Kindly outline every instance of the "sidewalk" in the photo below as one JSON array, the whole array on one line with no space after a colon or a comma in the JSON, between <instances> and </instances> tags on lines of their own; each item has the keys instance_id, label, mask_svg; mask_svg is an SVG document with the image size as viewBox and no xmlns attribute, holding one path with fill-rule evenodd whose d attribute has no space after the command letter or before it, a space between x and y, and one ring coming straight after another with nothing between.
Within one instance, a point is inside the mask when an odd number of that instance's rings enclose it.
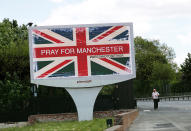
<instances>
[{"instance_id":1,"label":"sidewalk","mask_svg":"<svg viewBox=\"0 0 191 131\"><path fill-rule=\"evenodd\" d=\"M159 105L159 109L157 110L153 110L153 104L150 100L150 102L140 102L136 103L138 104L139 111L140 109L139 115L132 125L131 126L128 131L191 131L191 101L180 101L160 102Z\"/></svg>"},{"instance_id":2,"label":"sidewalk","mask_svg":"<svg viewBox=\"0 0 191 131\"><path fill-rule=\"evenodd\" d=\"M2 128L15 127L20 127L28 125L27 124L27 122L13 122L11 123L0 123L0 130Z\"/></svg>"}]
</instances>

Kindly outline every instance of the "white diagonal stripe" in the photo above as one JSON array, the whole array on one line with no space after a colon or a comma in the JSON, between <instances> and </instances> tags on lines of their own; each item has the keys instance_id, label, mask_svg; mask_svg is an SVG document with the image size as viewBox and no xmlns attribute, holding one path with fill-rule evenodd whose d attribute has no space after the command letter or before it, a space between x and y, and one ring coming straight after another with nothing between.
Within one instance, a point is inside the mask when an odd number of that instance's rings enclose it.
<instances>
[{"instance_id":1,"label":"white diagonal stripe","mask_svg":"<svg viewBox=\"0 0 191 131\"><path fill-rule=\"evenodd\" d=\"M34 78L36 78L42 74L53 68L64 61L66 60L64 59L65 60L61 59L63 60L57 60L49 64L41 69L34 73ZM57 69L44 77L42 78L45 78L49 76L59 70L59 69L64 67L68 65L73 62L73 60L63 66Z\"/></svg>"},{"instance_id":2,"label":"white diagonal stripe","mask_svg":"<svg viewBox=\"0 0 191 131\"><path fill-rule=\"evenodd\" d=\"M123 26L123 27L113 32L107 36L100 40L99 39L97 43L108 43L109 41L110 40L123 32L129 29L128 28L127 26ZM89 42L94 42L92 40L96 39L97 38L107 32L113 28L117 27L115 26L111 28L100 34L95 38L94 38ZM116 42L121 41L123 42L128 41L129 44L129 41L127 40L116 40L118 41ZM115 39L114 41L116 41ZM95 41L94 43L96 43Z\"/></svg>"},{"instance_id":3,"label":"white diagonal stripe","mask_svg":"<svg viewBox=\"0 0 191 131\"><path fill-rule=\"evenodd\" d=\"M69 42L73 42L71 40L67 38L52 31L47 29L42 29L44 30L39 30L42 32L55 38L65 43Z\"/></svg>"},{"instance_id":4,"label":"white diagonal stripe","mask_svg":"<svg viewBox=\"0 0 191 131\"><path fill-rule=\"evenodd\" d=\"M106 62L101 60L102 59L97 58L94 58L90 60L96 63L109 69L120 74L127 74L129 73L125 71L120 69L121 68L117 68L117 67L110 64ZM110 59L108 60L110 60L123 66L125 66L117 62ZM107 59L108 59L108 58L107 57Z\"/></svg>"},{"instance_id":5,"label":"white diagonal stripe","mask_svg":"<svg viewBox=\"0 0 191 131\"><path fill-rule=\"evenodd\" d=\"M99 42L103 42L103 43L107 42L113 38L117 36L127 30L127 27L125 26L115 31L109 35L104 38L100 40L99 41ZM123 41L124 43L124 40L117 40L118 41ZM116 41L116 40L115 40L115 41Z\"/></svg>"}]
</instances>

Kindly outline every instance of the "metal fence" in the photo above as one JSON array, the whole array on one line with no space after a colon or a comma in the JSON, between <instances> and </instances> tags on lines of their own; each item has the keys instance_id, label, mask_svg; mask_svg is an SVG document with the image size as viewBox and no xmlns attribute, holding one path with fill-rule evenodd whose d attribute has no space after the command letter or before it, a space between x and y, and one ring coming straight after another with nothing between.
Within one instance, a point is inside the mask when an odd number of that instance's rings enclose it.
<instances>
[{"instance_id":1,"label":"metal fence","mask_svg":"<svg viewBox=\"0 0 191 131\"><path fill-rule=\"evenodd\" d=\"M176 101L187 100L187 101L191 100L191 95L182 95L180 96L167 96L159 97L160 101ZM136 98L137 101L151 101L152 99L152 97L148 97L144 98Z\"/></svg>"},{"instance_id":2,"label":"metal fence","mask_svg":"<svg viewBox=\"0 0 191 131\"><path fill-rule=\"evenodd\" d=\"M4 122L11 121L11 122L16 121L25 121L27 120L29 115L38 114L47 114L64 113L75 112L77 111L74 103L71 97L61 96L40 96L39 94L39 96L31 98L30 102L29 100L29 105L26 110L18 112L0 112L0 122ZM123 82L118 84L114 90L114 93L110 95L104 95L100 94L97 98L94 107L94 111L102 111L120 109L132 109L136 107L136 101L134 98L133 92L132 81L126 81L128 82Z\"/></svg>"}]
</instances>

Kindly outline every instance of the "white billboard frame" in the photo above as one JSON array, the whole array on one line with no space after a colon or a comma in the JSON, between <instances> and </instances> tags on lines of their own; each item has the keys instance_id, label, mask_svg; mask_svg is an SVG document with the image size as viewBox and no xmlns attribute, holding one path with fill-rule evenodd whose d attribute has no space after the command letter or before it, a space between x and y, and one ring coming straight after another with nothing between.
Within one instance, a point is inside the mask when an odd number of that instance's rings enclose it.
<instances>
[{"instance_id":1,"label":"white billboard frame","mask_svg":"<svg viewBox=\"0 0 191 131\"><path fill-rule=\"evenodd\" d=\"M71 88L90 87L102 86L110 84L118 83L124 81L135 78L136 76L135 57L134 47L133 28L133 24L131 23L108 23L106 24L89 24L75 25L71 25L51 26L43 26L33 27L29 27L28 32L29 30L29 43L30 63L30 71L31 83L37 84L39 85L43 85L57 87ZM33 47L32 34L32 30L36 29L59 28L67 28L86 27L106 26L121 26L119 25L128 26L129 28L129 35L130 53L130 57L132 73L127 75L120 74L114 75L100 75L90 76L70 77L57 77L50 79L34 79L34 75L33 66L34 66L33 61Z\"/></svg>"}]
</instances>

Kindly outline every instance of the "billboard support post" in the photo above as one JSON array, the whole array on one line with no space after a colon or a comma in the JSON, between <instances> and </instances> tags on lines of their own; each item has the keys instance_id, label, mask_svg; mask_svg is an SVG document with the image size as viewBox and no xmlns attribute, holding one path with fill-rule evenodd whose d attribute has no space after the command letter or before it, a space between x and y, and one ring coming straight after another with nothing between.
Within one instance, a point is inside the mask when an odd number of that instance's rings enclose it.
<instances>
[{"instance_id":1,"label":"billboard support post","mask_svg":"<svg viewBox=\"0 0 191 131\"><path fill-rule=\"evenodd\" d=\"M103 87L92 87L90 88L65 88L69 93L73 99L75 103L77 109L78 115L78 120L80 121L89 120L93 120L93 110L95 101L97 97L97 96L102 88Z\"/></svg>"}]
</instances>

